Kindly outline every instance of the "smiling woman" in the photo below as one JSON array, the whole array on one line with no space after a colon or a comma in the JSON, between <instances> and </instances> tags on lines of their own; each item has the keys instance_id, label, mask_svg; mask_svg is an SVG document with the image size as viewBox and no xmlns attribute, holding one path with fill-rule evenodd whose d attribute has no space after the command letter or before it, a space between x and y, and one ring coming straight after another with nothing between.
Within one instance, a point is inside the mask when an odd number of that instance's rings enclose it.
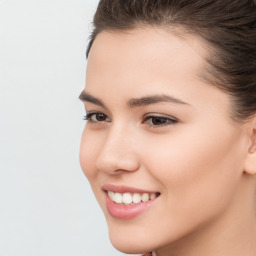
<instances>
[{"instance_id":1,"label":"smiling woman","mask_svg":"<svg viewBox=\"0 0 256 256\"><path fill-rule=\"evenodd\" d=\"M86 113L86 123L81 142L80 158L81 166L105 215L112 244L119 250L126 253L146 253L159 256L255 256L256 252L256 96L256 6L253 0L226 1L214 0L151 1L133 0L101 0L94 18L94 29L87 51L88 59L86 85L79 98L84 102Z\"/></svg>"}]
</instances>

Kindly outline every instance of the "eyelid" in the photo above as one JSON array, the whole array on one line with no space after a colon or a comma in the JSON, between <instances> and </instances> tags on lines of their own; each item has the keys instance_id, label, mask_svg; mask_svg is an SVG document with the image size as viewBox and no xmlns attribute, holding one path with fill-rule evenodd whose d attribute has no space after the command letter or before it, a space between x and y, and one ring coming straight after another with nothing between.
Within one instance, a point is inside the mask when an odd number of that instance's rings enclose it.
<instances>
[{"instance_id":1,"label":"eyelid","mask_svg":"<svg viewBox=\"0 0 256 256\"><path fill-rule=\"evenodd\" d=\"M93 123L108 122L112 121L111 120L107 115L102 112L98 111L90 111L88 112L87 112L83 119L86 121ZM91 119L93 115L98 115L96 114L101 114L105 116L107 120L99 121L95 121Z\"/></svg>"},{"instance_id":2,"label":"eyelid","mask_svg":"<svg viewBox=\"0 0 256 256\"><path fill-rule=\"evenodd\" d=\"M159 128L166 126L171 126L176 124L180 122L179 121L178 119L168 115L155 113L147 113L147 114L143 116L143 124L146 124L148 127L156 129ZM160 124L151 124L146 122L153 118L159 118L167 120L167 122Z\"/></svg>"},{"instance_id":3,"label":"eyelid","mask_svg":"<svg viewBox=\"0 0 256 256\"><path fill-rule=\"evenodd\" d=\"M179 121L178 119L172 116L164 114L158 113L148 113L143 116L144 120L146 118L153 117L157 117L169 119L175 121Z\"/></svg>"},{"instance_id":4,"label":"eyelid","mask_svg":"<svg viewBox=\"0 0 256 256\"><path fill-rule=\"evenodd\" d=\"M146 113L142 118L142 124L147 126L150 128L154 129L158 129L162 127L168 126L172 126L180 122L177 118L165 114L153 113ZM104 113L100 111L88 111L84 117L84 121L85 120L92 124L101 124L109 122L111 122L111 119ZM159 120L156 120L153 121L153 118L159 118ZM94 118L92 118L95 114L95 120L92 119ZM97 120L98 118L101 119L103 116L103 119L101 120ZM97 116L97 114L102 115L101 117L99 116ZM155 124L154 121L155 121L157 122Z\"/></svg>"},{"instance_id":5,"label":"eyelid","mask_svg":"<svg viewBox=\"0 0 256 256\"><path fill-rule=\"evenodd\" d=\"M92 115L97 113L99 112L93 111L89 111L87 112L86 110L86 113L83 118L84 120L88 120Z\"/></svg>"}]
</instances>

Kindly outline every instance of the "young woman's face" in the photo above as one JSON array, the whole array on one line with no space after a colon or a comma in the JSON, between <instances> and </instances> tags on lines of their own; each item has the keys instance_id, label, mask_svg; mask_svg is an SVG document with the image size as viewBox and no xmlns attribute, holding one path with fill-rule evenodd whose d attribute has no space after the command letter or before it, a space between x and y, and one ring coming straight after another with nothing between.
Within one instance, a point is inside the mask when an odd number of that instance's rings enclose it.
<instances>
[{"instance_id":1,"label":"young woman's face","mask_svg":"<svg viewBox=\"0 0 256 256\"><path fill-rule=\"evenodd\" d=\"M227 94L207 83L200 77L206 76L204 56L205 58L207 51L199 39L193 38L186 40L158 29L137 29L125 32L103 32L98 35L92 47L88 61L86 85L81 97L84 102L88 119L82 136L80 158L82 168L106 217L111 241L116 248L127 253L139 253L169 245L193 234L198 234L214 223L220 223L229 213L239 197L240 182L243 172L247 140L243 126L234 123L230 117L230 100Z\"/></svg>"}]
</instances>

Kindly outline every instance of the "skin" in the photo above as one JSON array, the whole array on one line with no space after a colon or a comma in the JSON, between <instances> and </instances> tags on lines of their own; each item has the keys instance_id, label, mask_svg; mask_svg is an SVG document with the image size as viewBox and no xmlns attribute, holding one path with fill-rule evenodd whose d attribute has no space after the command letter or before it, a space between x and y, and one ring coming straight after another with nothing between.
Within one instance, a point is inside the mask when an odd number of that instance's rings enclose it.
<instances>
[{"instance_id":1,"label":"skin","mask_svg":"<svg viewBox=\"0 0 256 256\"><path fill-rule=\"evenodd\" d=\"M80 160L82 168L106 217L111 241L117 249L126 253L141 253L154 250L158 256L209 256L213 255L252 256L256 254L255 190L256 186L255 173L256 160L254 148L256 133L255 117L244 123L235 123L230 116L230 99L228 95L203 80L205 63L204 58L207 54L207 46L198 38L192 36L186 39L160 29L146 28L139 28L124 32L101 32L97 37L91 49L88 61L85 92L100 100L104 106L84 100L87 113L96 112L103 113L102 119L95 115L91 116L87 122L81 140ZM154 205L145 212L130 220L122 220L111 217L106 206L105 195L101 187L105 184L123 185L162 193ZM180 100L186 104L174 102L162 102L131 107L128 103L131 99L164 94ZM155 125L151 116L163 116L162 125Z\"/></svg>"}]
</instances>

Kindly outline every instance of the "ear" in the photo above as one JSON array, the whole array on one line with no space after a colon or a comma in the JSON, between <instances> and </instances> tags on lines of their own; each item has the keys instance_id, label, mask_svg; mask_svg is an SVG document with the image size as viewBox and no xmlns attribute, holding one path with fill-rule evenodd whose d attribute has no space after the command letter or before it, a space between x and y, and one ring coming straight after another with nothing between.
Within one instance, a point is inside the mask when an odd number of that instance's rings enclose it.
<instances>
[{"instance_id":1,"label":"ear","mask_svg":"<svg viewBox=\"0 0 256 256\"><path fill-rule=\"evenodd\" d=\"M247 157L246 157L244 169L246 173L252 175L256 175L256 115L248 122L250 123L249 128L250 141L250 145L248 149Z\"/></svg>"}]
</instances>

